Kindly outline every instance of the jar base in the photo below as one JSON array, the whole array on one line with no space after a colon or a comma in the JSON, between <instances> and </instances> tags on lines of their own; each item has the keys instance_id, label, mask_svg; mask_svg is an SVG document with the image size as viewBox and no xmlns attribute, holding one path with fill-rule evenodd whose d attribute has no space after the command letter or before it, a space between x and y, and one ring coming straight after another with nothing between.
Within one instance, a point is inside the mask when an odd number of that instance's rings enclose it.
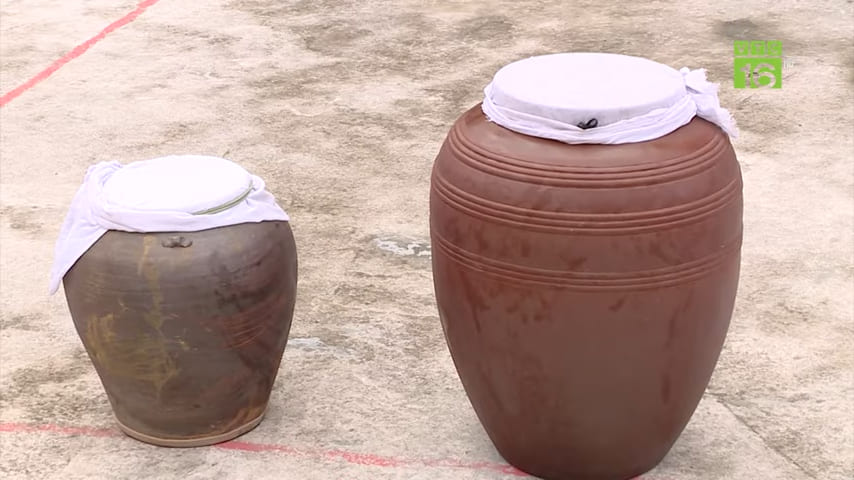
<instances>
[{"instance_id":1,"label":"jar base","mask_svg":"<svg viewBox=\"0 0 854 480\"><path fill-rule=\"evenodd\" d=\"M230 431L215 435L183 439L177 438L164 438L148 435L137 431L126 426L117 418L115 420L121 431L130 437L142 442L161 447L188 448L201 447L213 445L230 441L247 433L257 427L264 418L266 410L256 418Z\"/></svg>"},{"instance_id":2,"label":"jar base","mask_svg":"<svg viewBox=\"0 0 854 480\"><path fill-rule=\"evenodd\" d=\"M509 464L518 470L539 479L546 480L574 479L581 480L640 480L647 473L653 470L661 462L659 461L651 466L627 470L633 473L592 473L575 470L567 469L544 468L537 465L514 464L513 462L508 461Z\"/></svg>"}]
</instances>

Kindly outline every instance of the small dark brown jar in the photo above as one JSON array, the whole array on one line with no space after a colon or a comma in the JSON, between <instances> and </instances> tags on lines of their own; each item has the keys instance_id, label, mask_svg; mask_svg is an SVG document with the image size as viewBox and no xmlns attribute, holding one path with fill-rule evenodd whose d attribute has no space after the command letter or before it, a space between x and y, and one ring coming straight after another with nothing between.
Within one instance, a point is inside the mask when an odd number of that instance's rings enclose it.
<instances>
[{"instance_id":1,"label":"small dark brown jar","mask_svg":"<svg viewBox=\"0 0 854 480\"><path fill-rule=\"evenodd\" d=\"M269 197L258 198L257 183L250 199L238 199L237 206L226 204L232 218L219 221L226 225L190 231L137 232L106 230L63 276L64 290L75 327L101 380L121 430L140 441L163 446L188 447L214 444L232 439L256 427L264 416L287 341L293 316L297 282L297 250L288 220L233 222L241 216L240 207L248 205L249 218L266 208L273 216L284 218L273 204L262 205ZM135 209L117 212L113 207L105 218L128 217ZM171 219L155 218L154 223L168 224ZM198 222L217 223L212 216ZM235 190L238 194L247 187L244 182ZM107 191L102 195L115 197L116 192ZM134 204L126 194L121 200ZM70 217L82 207L76 204Z\"/></svg>"},{"instance_id":2,"label":"small dark brown jar","mask_svg":"<svg viewBox=\"0 0 854 480\"><path fill-rule=\"evenodd\" d=\"M597 112L596 93L575 92L580 108L569 103L563 112L577 129L546 122L541 132L563 140L533 136L536 117L553 114L532 107L538 93L522 98L531 90L550 88L549 81L573 85L571 77L538 81L549 74L521 61L515 68L517 84L505 78L504 118L494 105L477 105L459 118L449 133L434 164L429 202L435 294L447 343L465 390L488 435L504 458L517 468L545 479L628 479L654 468L666 455L690 419L712 375L728 329L738 285L742 234L742 185L740 169L728 136L721 127L695 114L667 129L666 120L646 122L648 139L632 140L638 129L595 131L618 122L608 115L675 116L638 103L606 104ZM619 74L625 59L582 57L590 86ZM680 72L654 64L647 73L673 83L677 95L651 95L648 106L678 109ZM633 62L646 62L629 56L627 85L645 81ZM578 57L570 55L545 61L546 68L565 61L576 73ZM705 93L691 89L691 83L681 91L690 100ZM502 80L500 71L487 99Z\"/></svg>"}]
</instances>

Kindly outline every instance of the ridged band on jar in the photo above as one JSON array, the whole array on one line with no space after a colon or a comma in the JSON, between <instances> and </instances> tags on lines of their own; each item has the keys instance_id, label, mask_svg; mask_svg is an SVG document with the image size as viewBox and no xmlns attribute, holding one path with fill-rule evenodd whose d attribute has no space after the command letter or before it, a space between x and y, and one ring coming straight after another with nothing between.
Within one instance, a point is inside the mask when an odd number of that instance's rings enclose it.
<instances>
[{"instance_id":1,"label":"ridged band on jar","mask_svg":"<svg viewBox=\"0 0 854 480\"><path fill-rule=\"evenodd\" d=\"M656 288L699 279L739 255L742 236L742 181L732 148L724 134L697 120L661 141L638 146L570 146L542 140L543 153L552 157L550 165L538 158L500 152L502 146L488 142L505 142L504 150L512 149L512 141L531 142L530 138L504 130L469 112L452 128L435 165L431 185L433 251L471 269L519 281L586 289ZM562 150L579 162L578 151L589 152L594 156L618 155L601 163L559 164L554 159ZM631 158L631 154L646 150L660 154L653 158ZM530 153L532 148L524 145L519 149ZM626 158L617 157L622 152L629 152ZM613 250L604 250L603 241Z\"/></svg>"}]
</instances>

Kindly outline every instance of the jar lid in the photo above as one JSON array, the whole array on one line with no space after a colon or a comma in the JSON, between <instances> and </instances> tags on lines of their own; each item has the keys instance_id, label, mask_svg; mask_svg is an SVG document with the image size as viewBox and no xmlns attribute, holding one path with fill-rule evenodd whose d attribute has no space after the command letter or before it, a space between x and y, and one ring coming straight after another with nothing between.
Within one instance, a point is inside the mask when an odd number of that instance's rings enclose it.
<instances>
[{"instance_id":1,"label":"jar lid","mask_svg":"<svg viewBox=\"0 0 854 480\"><path fill-rule=\"evenodd\" d=\"M586 143L614 144L647 141L666 135L691 121L696 115L716 124L733 137L738 136L734 121L727 110L721 108L717 96L717 85L706 81L705 70L676 69L648 59L618 54L577 52L537 56L511 63L498 71L493 80L484 90L483 112L490 121L516 132L573 144Z\"/></svg>"},{"instance_id":2,"label":"jar lid","mask_svg":"<svg viewBox=\"0 0 854 480\"><path fill-rule=\"evenodd\" d=\"M73 199L61 228L55 249L49 288L51 294L56 292L64 276L77 260L109 230L140 233L169 232L192 232L252 222L275 221L289 221L289 216L277 203L273 195L265 189L265 183L260 177L251 174L236 163L219 157L188 155L173 155L121 165L118 161L102 162L90 166L81 185Z\"/></svg>"},{"instance_id":3,"label":"jar lid","mask_svg":"<svg viewBox=\"0 0 854 480\"><path fill-rule=\"evenodd\" d=\"M102 193L105 204L126 209L140 211L172 211L197 215L214 213L236 205L252 191L253 183L251 174L234 162L217 157L188 155L174 155L148 160L133 162L112 174L103 185Z\"/></svg>"}]
</instances>

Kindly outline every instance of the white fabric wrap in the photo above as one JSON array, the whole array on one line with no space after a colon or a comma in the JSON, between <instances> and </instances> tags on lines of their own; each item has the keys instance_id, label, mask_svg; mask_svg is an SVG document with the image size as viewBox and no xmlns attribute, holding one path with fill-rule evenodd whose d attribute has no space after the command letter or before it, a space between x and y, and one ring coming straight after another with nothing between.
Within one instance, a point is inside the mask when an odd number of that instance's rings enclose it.
<instances>
[{"instance_id":1,"label":"white fabric wrap","mask_svg":"<svg viewBox=\"0 0 854 480\"><path fill-rule=\"evenodd\" d=\"M49 293L54 294L58 289L63 277L79 258L108 230L149 233L154 232L191 232L243 223L267 221L289 221L289 217L276 202L274 196L266 190L264 181L233 162L217 157L186 155L176 155L122 165L118 161L103 162L90 166L82 184L73 198L55 247L54 262L50 277Z\"/></svg>"},{"instance_id":2,"label":"white fabric wrap","mask_svg":"<svg viewBox=\"0 0 854 480\"><path fill-rule=\"evenodd\" d=\"M515 132L572 144L621 144L654 140L674 131L698 116L715 124L734 139L738 134L735 121L728 111L720 106L717 84L707 81L705 69L691 70L685 67L678 71L668 66L644 58L604 53L566 53L533 57L510 64L501 69L485 89L482 109L488 120ZM599 124L593 128L582 128L578 125L595 118Z\"/></svg>"}]
</instances>

